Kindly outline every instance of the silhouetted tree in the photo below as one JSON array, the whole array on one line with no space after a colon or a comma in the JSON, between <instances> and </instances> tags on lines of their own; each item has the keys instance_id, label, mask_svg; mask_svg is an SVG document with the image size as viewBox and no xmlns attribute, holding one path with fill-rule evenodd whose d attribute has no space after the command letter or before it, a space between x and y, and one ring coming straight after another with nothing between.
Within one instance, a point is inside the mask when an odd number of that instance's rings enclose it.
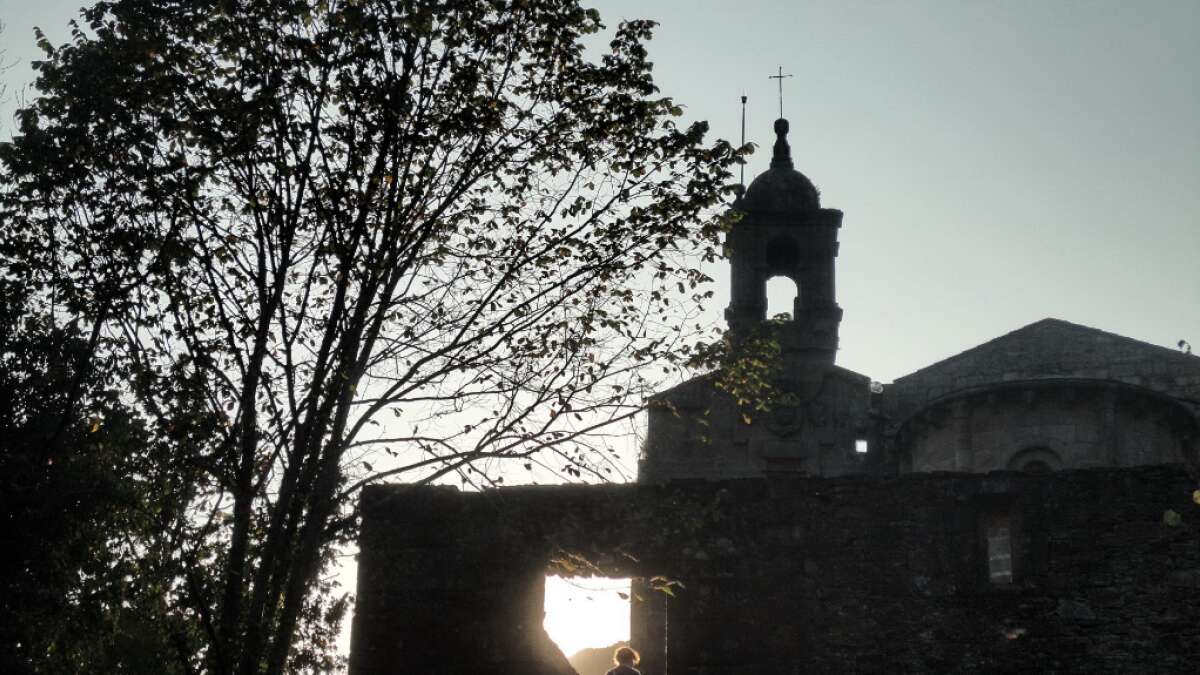
<instances>
[{"instance_id":1,"label":"silhouetted tree","mask_svg":"<svg viewBox=\"0 0 1200 675\"><path fill-rule=\"evenodd\" d=\"M603 474L611 424L636 414L651 383L644 368L693 355L684 327L705 295L697 262L715 258L721 224L710 212L721 201L737 152L724 142L704 146L704 124L678 128L679 107L656 94L644 45L651 23L624 22L591 59L585 37L603 30L598 14L570 0L125 0L97 3L67 46L44 48L35 102L21 113L17 137L0 151L4 275L25 284L42 314L93 336L90 363L121 374L125 401L146 430L145 445L168 448L159 464L188 479L163 493L182 503L131 546L133 555L165 550L158 612L179 669L254 674L331 666L330 647L346 603L322 578L338 543L353 535L353 497L360 486L388 475L426 482L457 473L469 481L497 479L501 460Z\"/></svg>"},{"instance_id":2,"label":"silhouetted tree","mask_svg":"<svg viewBox=\"0 0 1200 675\"><path fill-rule=\"evenodd\" d=\"M116 665L139 672L171 672L155 659L170 639L169 620L159 611L163 583L169 584L173 573L168 554L147 546L159 538L145 536L168 525L175 494L187 477L150 437L121 399L111 369L94 367L95 340L27 310L23 289L5 280L0 286L0 406L0 618L0 671L67 673L117 670Z\"/></svg>"}]
</instances>

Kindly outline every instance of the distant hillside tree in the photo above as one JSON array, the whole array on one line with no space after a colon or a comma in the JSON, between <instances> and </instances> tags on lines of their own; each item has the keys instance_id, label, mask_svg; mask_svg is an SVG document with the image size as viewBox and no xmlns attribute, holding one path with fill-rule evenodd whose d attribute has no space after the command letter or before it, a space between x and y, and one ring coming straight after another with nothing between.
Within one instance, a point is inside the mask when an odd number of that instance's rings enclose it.
<instances>
[{"instance_id":1,"label":"distant hillside tree","mask_svg":"<svg viewBox=\"0 0 1200 675\"><path fill-rule=\"evenodd\" d=\"M722 223L712 215L726 194L737 151L723 141L705 145L705 124L677 125L682 109L656 92L644 44L653 25L642 21L623 22L607 44L589 37L605 29L597 13L569 0L120 0L87 9L69 44L57 47L43 39L36 98L20 114L14 141L0 148L0 275L25 285L38 312L93 339L92 365L119 376L123 403L145 431L147 446L167 448L158 464L189 480L171 495L182 507L147 506L161 520L129 548L135 555L164 550L170 569L158 587L164 639L140 653L158 656L159 671L263 674L330 668L338 623L348 604L324 576L338 544L354 536L356 490L386 476L420 483L455 476L477 484L499 479L503 466L605 476L613 424L636 414L653 383L647 371L690 357L695 312L707 293L697 263L717 257Z\"/></svg>"}]
</instances>

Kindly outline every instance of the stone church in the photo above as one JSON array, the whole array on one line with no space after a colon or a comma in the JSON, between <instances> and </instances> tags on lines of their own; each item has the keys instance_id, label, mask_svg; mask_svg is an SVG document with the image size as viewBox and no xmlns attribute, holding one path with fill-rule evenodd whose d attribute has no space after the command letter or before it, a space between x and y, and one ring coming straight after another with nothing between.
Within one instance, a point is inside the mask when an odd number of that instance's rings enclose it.
<instances>
[{"instance_id":1,"label":"stone church","mask_svg":"<svg viewBox=\"0 0 1200 675\"><path fill-rule=\"evenodd\" d=\"M837 304L834 279L842 212L821 207L813 182L794 168L787 140L788 122L780 118L770 168L754 180L733 208L742 214L726 240L732 275L731 301L725 315L736 341L758 333L772 337L781 347L776 381L783 394L761 421L738 410L731 397L714 388L713 375L696 378L664 393L650 410L648 436L639 467L639 482L692 478L719 479L789 473L818 476L887 475L935 471L986 472L1003 469L1038 472L1065 469L1153 465L1195 459L1196 422L1200 407L1200 358L1061 320L1044 319L873 389L870 378L834 365L842 310ZM777 275L792 279L799 289L791 315L783 320L767 320L766 282Z\"/></svg>"},{"instance_id":2,"label":"stone church","mask_svg":"<svg viewBox=\"0 0 1200 675\"><path fill-rule=\"evenodd\" d=\"M464 494L451 487L372 486L363 494L358 591L350 667L352 675L404 672L569 674L575 672L541 627L547 573L634 578L630 636L647 675L846 673L1195 673L1200 655L1200 501L1192 499L1200 421L1200 358L1086 327L1046 318L883 385L835 364L841 310L836 301L835 269L842 212L822 207L814 184L794 168L781 118L770 166L732 206L741 215L727 236L733 290L726 315L735 352L765 338L778 349L771 379L779 393L766 413L744 411L711 373L683 383L652 399L637 483L620 485L524 486ZM776 275L791 278L799 289L790 316L767 318L765 282Z\"/></svg>"}]
</instances>

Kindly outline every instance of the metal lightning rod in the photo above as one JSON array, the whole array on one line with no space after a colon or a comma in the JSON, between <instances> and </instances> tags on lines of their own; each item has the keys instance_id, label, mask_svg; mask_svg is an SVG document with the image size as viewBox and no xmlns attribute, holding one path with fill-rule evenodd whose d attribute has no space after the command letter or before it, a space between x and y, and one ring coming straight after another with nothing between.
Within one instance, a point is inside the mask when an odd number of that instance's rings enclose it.
<instances>
[{"instance_id":1,"label":"metal lightning rod","mask_svg":"<svg viewBox=\"0 0 1200 675\"><path fill-rule=\"evenodd\" d=\"M745 131L746 109L747 97L744 93L741 97L741 142L740 147L745 147ZM740 168L740 184L744 192L745 187L744 180L745 162L743 158Z\"/></svg>"}]
</instances>

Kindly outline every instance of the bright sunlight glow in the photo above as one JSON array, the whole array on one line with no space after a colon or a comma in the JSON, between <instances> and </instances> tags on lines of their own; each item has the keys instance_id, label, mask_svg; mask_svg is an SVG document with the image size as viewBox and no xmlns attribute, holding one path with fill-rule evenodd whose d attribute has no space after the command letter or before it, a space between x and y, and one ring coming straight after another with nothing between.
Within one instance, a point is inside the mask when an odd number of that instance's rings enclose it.
<instances>
[{"instance_id":1,"label":"bright sunlight glow","mask_svg":"<svg viewBox=\"0 0 1200 675\"><path fill-rule=\"evenodd\" d=\"M545 611L544 626L548 634L568 658L585 647L606 647L618 642L628 641L630 637L630 579L598 578L547 576L545 587Z\"/></svg>"}]
</instances>

